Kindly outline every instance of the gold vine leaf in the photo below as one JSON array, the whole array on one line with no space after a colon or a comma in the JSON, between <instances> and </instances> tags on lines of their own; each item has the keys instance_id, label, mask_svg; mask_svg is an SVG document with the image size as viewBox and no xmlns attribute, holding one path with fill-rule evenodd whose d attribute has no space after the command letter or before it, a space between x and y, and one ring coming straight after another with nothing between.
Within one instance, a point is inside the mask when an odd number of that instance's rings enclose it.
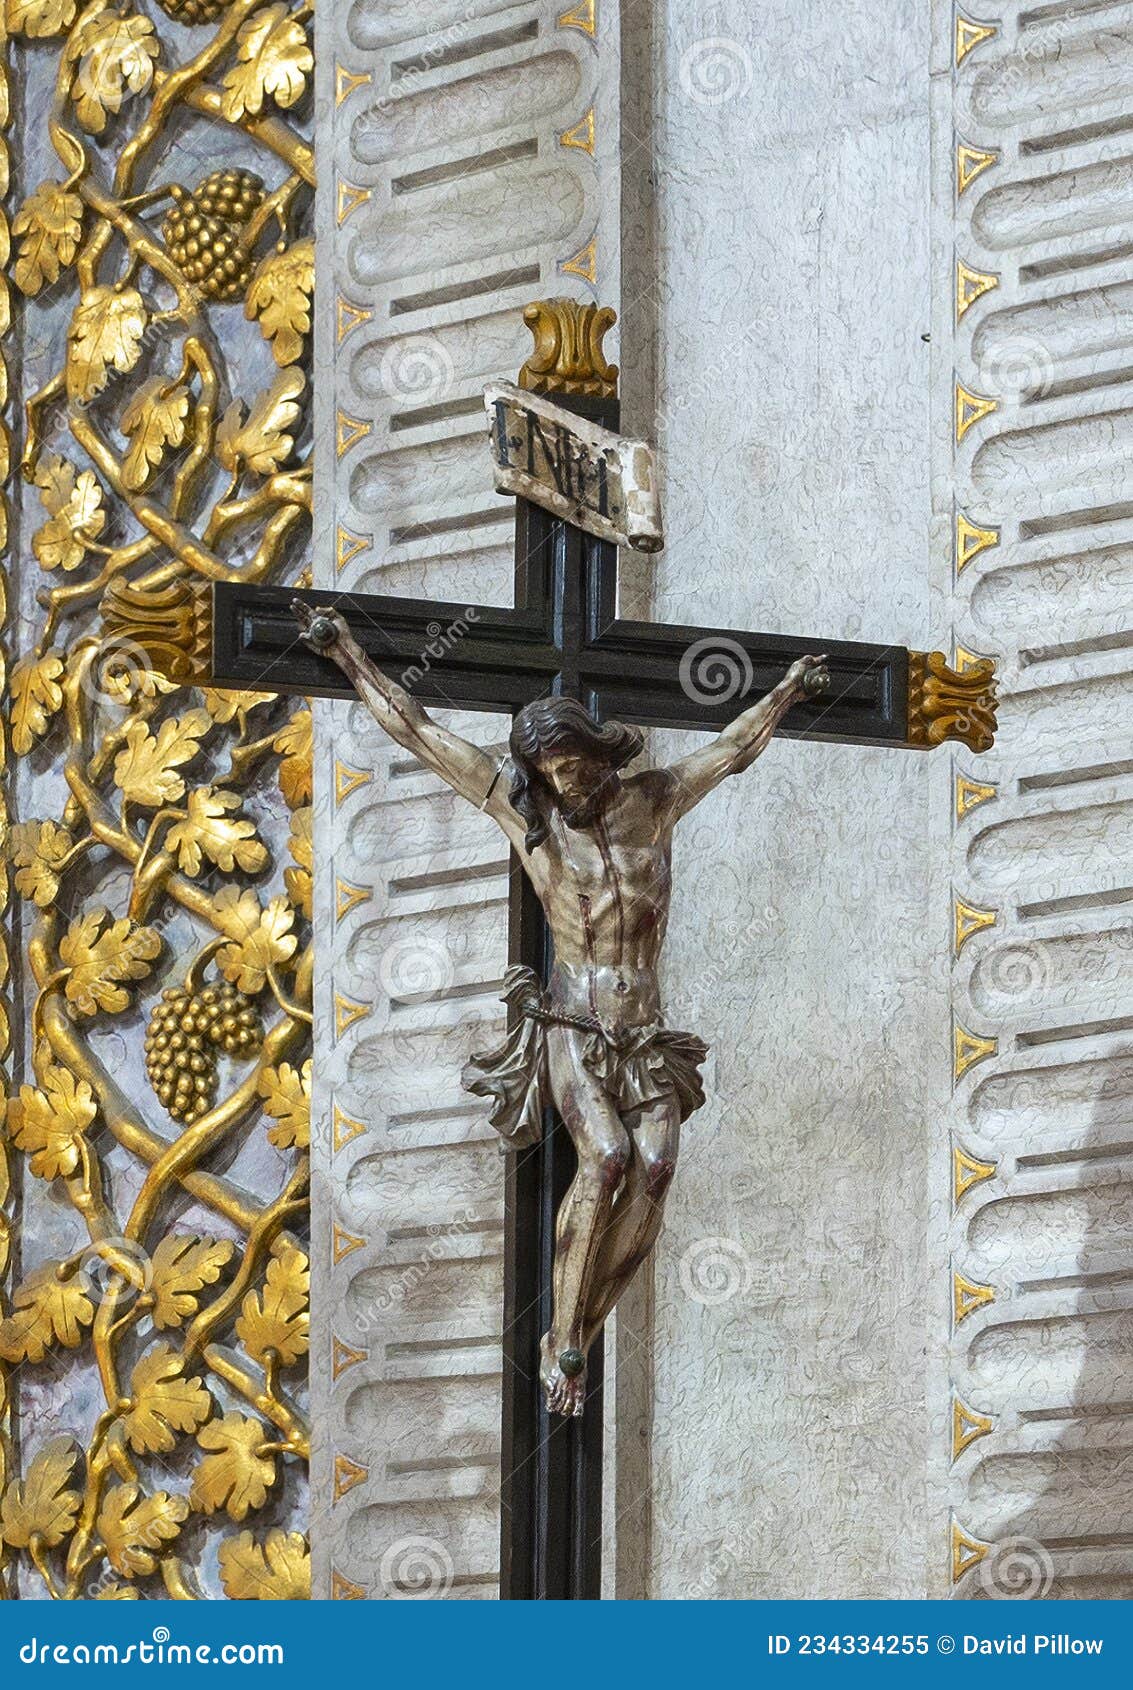
<instances>
[{"instance_id":1,"label":"gold vine leaf","mask_svg":"<svg viewBox=\"0 0 1133 1690\"><path fill-rule=\"evenodd\" d=\"M279 252L269 254L260 264L249 286L244 313L249 320L258 318L261 330L270 343L276 363L284 367L293 363L302 355L305 337L311 330L311 305L315 276L314 238L306 238Z\"/></svg>"},{"instance_id":2,"label":"gold vine leaf","mask_svg":"<svg viewBox=\"0 0 1133 1690\"><path fill-rule=\"evenodd\" d=\"M230 812L240 809L241 795L230 791L199 788L189 792L187 803L188 816L169 829L164 840L164 849L177 854L179 869L191 876L199 875L206 858L227 874L237 867L247 874L257 873L269 862L269 851L256 837L254 822L243 818L232 818Z\"/></svg>"},{"instance_id":3,"label":"gold vine leaf","mask_svg":"<svg viewBox=\"0 0 1133 1690\"><path fill-rule=\"evenodd\" d=\"M231 122L260 114L266 98L270 97L281 108L291 108L302 97L314 60L306 32L285 3L276 3L257 12L243 24L237 37L237 63L225 76L221 107L224 117Z\"/></svg>"},{"instance_id":4,"label":"gold vine leaf","mask_svg":"<svg viewBox=\"0 0 1133 1690\"><path fill-rule=\"evenodd\" d=\"M201 748L199 742L213 725L206 711L193 708L183 716L162 721L155 737L143 720L130 721L125 730L126 747L117 756L114 766L114 778L126 800L156 810L181 797L185 790L185 780L175 770L197 757Z\"/></svg>"},{"instance_id":5,"label":"gold vine leaf","mask_svg":"<svg viewBox=\"0 0 1133 1690\"><path fill-rule=\"evenodd\" d=\"M295 914L285 897L277 896L263 909L253 891L226 885L217 895L214 906L219 925L232 937L217 953L217 965L223 975L242 992L253 996L265 987L268 971L287 964L297 948L297 938L291 931Z\"/></svg>"},{"instance_id":6,"label":"gold vine leaf","mask_svg":"<svg viewBox=\"0 0 1133 1690\"><path fill-rule=\"evenodd\" d=\"M9 34L22 34L31 39L46 39L62 33L73 23L77 9L77 0L6 0L5 21Z\"/></svg>"},{"instance_id":7,"label":"gold vine leaf","mask_svg":"<svg viewBox=\"0 0 1133 1690\"><path fill-rule=\"evenodd\" d=\"M95 1310L89 1296L90 1282L81 1272L60 1278L61 1263L47 1261L31 1273L13 1294L13 1311L0 1325L0 1356L12 1363L42 1361L50 1344L57 1342L67 1349L76 1349L82 1341L83 1330L93 1322Z\"/></svg>"},{"instance_id":8,"label":"gold vine leaf","mask_svg":"<svg viewBox=\"0 0 1133 1690\"><path fill-rule=\"evenodd\" d=\"M50 518L33 536L32 548L42 568L50 570L60 567L66 572L75 569L84 560L89 543L96 539L105 527L106 513L103 507L103 490L93 472L85 470L77 474L73 465L56 455L43 459L35 474L41 500Z\"/></svg>"},{"instance_id":9,"label":"gold vine leaf","mask_svg":"<svg viewBox=\"0 0 1133 1690\"><path fill-rule=\"evenodd\" d=\"M213 1514L223 1507L232 1519L242 1521L249 1511L262 1506L276 1477L276 1464L262 1423L237 1412L229 1412L197 1433L197 1443L209 1453L198 1463L193 1475L190 1498L193 1507L206 1514Z\"/></svg>"},{"instance_id":10,"label":"gold vine leaf","mask_svg":"<svg viewBox=\"0 0 1133 1690\"><path fill-rule=\"evenodd\" d=\"M100 1009L112 1014L127 1009L130 999L120 982L145 979L161 948L161 937L152 927L135 925L127 916L113 921L106 909L98 906L73 921L59 944L60 959L69 970L64 991L67 1000L80 1015L92 1016Z\"/></svg>"},{"instance_id":11,"label":"gold vine leaf","mask_svg":"<svg viewBox=\"0 0 1133 1690\"><path fill-rule=\"evenodd\" d=\"M127 1578L152 1574L157 1567L157 1554L163 1545L176 1538L189 1512L188 1500L183 1496L161 1490L145 1496L138 1485L130 1483L116 1485L107 1492L97 1518L97 1531L113 1569Z\"/></svg>"},{"instance_id":12,"label":"gold vine leaf","mask_svg":"<svg viewBox=\"0 0 1133 1690\"><path fill-rule=\"evenodd\" d=\"M145 93L152 84L155 64L161 53L152 20L141 14L122 15L107 7L83 23L67 45L66 58L79 61L71 92L78 121L90 134L102 134L110 114L117 114L128 95Z\"/></svg>"},{"instance_id":13,"label":"gold vine leaf","mask_svg":"<svg viewBox=\"0 0 1133 1690\"><path fill-rule=\"evenodd\" d=\"M123 462L123 481L132 491L142 488L162 460L167 449L179 447L185 439L189 409L189 389L182 383L170 383L165 376L159 375L151 378L141 386L121 418L121 431L131 442Z\"/></svg>"},{"instance_id":14,"label":"gold vine leaf","mask_svg":"<svg viewBox=\"0 0 1133 1690\"><path fill-rule=\"evenodd\" d=\"M289 850L296 866L284 868L284 882L292 902L309 920L312 916L313 866L312 808L305 806L294 811L291 820L291 831L288 843Z\"/></svg>"},{"instance_id":15,"label":"gold vine leaf","mask_svg":"<svg viewBox=\"0 0 1133 1690\"><path fill-rule=\"evenodd\" d=\"M11 831L11 852L16 871L14 878L16 887L20 894L42 908L47 908L55 901L59 888L59 873L73 846L73 839L68 830L51 820L32 820L15 824Z\"/></svg>"},{"instance_id":16,"label":"gold vine leaf","mask_svg":"<svg viewBox=\"0 0 1133 1690\"><path fill-rule=\"evenodd\" d=\"M136 1589L129 1585L124 1586L116 1583L97 1590L90 1599L97 1600L141 1600L140 1594Z\"/></svg>"},{"instance_id":17,"label":"gold vine leaf","mask_svg":"<svg viewBox=\"0 0 1133 1690\"><path fill-rule=\"evenodd\" d=\"M68 330L67 375L68 394L72 399L89 400L104 387L112 370L122 373L131 371L139 359L148 318L144 301L137 289L128 286L119 290L109 285L96 285L86 290L75 307Z\"/></svg>"},{"instance_id":18,"label":"gold vine leaf","mask_svg":"<svg viewBox=\"0 0 1133 1690\"><path fill-rule=\"evenodd\" d=\"M261 1545L248 1529L223 1541L218 1552L222 1586L228 1598L236 1600L271 1600L282 1601L309 1600L311 1592L311 1558L306 1539L301 1533L285 1533L280 1527L269 1532Z\"/></svg>"},{"instance_id":19,"label":"gold vine leaf","mask_svg":"<svg viewBox=\"0 0 1133 1690\"><path fill-rule=\"evenodd\" d=\"M128 1408L123 1412L123 1426L130 1445L138 1453L166 1453L174 1449L178 1433L196 1434L214 1412L212 1398L198 1378L184 1375L184 1358L173 1351L167 1343L160 1343L139 1360L132 1372Z\"/></svg>"},{"instance_id":20,"label":"gold vine leaf","mask_svg":"<svg viewBox=\"0 0 1133 1690\"><path fill-rule=\"evenodd\" d=\"M214 1284L234 1253L234 1245L229 1241L191 1235L169 1235L161 1240L153 1254L150 1291L155 1300L152 1315L154 1326L160 1330L179 1326L198 1312L200 1291L207 1285Z\"/></svg>"},{"instance_id":21,"label":"gold vine leaf","mask_svg":"<svg viewBox=\"0 0 1133 1690\"><path fill-rule=\"evenodd\" d=\"M81 1502L81 1494L68 1483L82 1454L73 1438L62 1436L48 1442L32 1462L23 1481L14 1480L5 1491L0 1508L0 1538L13 1549L28 1549L34 1537L46 1549L55 1549L73 1530Z\"/></svg>"},{"instance_id":22,"label":"gold vine leaf","mask_svg":"<svg viewBox=\"0 0 1133 1690\"><path fill-rule=\"evenodd\" d=\"M58 653L50 652L39 658L30 656L21 660L14 666L10 679L10 715L12 748L19 755L25 755L45 732L50 721L61 707L63 694L57 678L63 673L64 663Z\"/></svg>"},{"instance_id":23,"label":"gold vine leaf","mask_svg":"<svg viewBox=\"0 0 1133 1690\"><path fill-rule=\"evenodd\" d=\"M95 1118L97 1109L91 1084L62 1067L51 1065L43 1071L40 1087L22 1084L18 1097L9 1104L9 1126L16 1146L29 1155L31 1173L48 1180L72 1174L80 1164L82 1136Z\"/></svg>"},{"instance_id":24,"label":"gold vine leaf","mask_svg":"<svg viewBox=\"0 0 1133 1690\"><path fill-rule=\"evenodd\" d=\"M287 1063L265 1068L259 1076L258 1091L264 1102L265 1112L278 1124L267 1131L268 1139L279 1148L297 1147L304 1150L310 1146L310 1097L312 1064L309 1058L299 1070Z\"/></svg>"},{"instance_id":25,"label":"gold vine leaf","mask_svg":"<svg viewBox=\"0 0 1133 1690\"><path fill-rule=\"evenodd\" d=\"M311 709L305 708L295 712L273 740L273 748L282 758L278 773L280 788L289 807L294 809L310 801L312 794L312 760L313 742Z\"/></svg>"},{"instance_id":26,"label":"gold vine leaf","mask_svg":"<svg viewBox=\"0 0 1133 1690\"><path fill-rule=\"evenodd\" d=\"M48 181L43 183L27 198L13 221L12 232L20 238L20 249L14 270L17 285L25 295L32 296L44 285L56 282L62 269L70 265L78 248L82 232L83 204L81 197L71 191L63 183Z\"/></svg>"},{"instance_id":27,"label":"gold vine leaf","mask_svg":"<svg viewBox=\"0 0 1133 1690\"><path fill-rule=\"evenodd\" d=\"M310 1278L308 1257L295 1246L284 1245L278 1248L268 1264L263 1292L248 1291L235 1327L238 1338L251 1358L264 1367L269 1353L274 1352L284 1366L291 1365L307 1353L309 1346L309 1300Z\"/></svg>"},{"instance_id":28,"label":"gold vine leaf","mask_svg":"<svg viewBox=\"0 0 1133 1690\"><path fill-rule=\"evenodd\" d=\"M216 434L216 456L221 465L234 475L244 466L263 477L272 474L290 454L294 446L294 436L289 431L300 417L301 407L298 400L305 388L305 377L300 370L288 369L280 372L268 390L258 396L246 417L242 400L235 397L225 411Z\"/></svg>"}]
</instances>

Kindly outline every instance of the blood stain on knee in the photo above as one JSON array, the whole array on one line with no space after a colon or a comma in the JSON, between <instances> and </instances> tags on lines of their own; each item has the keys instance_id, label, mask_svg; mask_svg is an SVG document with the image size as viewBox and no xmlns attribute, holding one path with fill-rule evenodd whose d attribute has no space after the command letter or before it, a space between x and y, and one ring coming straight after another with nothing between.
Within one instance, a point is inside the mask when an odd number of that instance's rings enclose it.
<instances>
[{"instance_id":1,"label":"blood stain on knee","mask_svg":"<svg viewBox=\"0 0 1133 1690\"><path fill-rule=\"evenodd\" d=\"M664 1195L672 1181L675 1171L675 1160L667 1158L658 1158L649 1162L646 1179L646 1189L650 1198L656 1200Z\"/></svg>"}]
</instances>

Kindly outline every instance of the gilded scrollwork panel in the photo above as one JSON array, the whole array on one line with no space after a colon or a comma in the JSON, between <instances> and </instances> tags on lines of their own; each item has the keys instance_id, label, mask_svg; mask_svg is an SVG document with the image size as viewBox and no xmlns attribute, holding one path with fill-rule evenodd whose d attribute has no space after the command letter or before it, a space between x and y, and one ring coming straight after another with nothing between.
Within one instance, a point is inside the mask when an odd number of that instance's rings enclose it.
<instances>
[{"instance_id":1,"label":"gilded scrollwork panel","mask_svg":"<svg viewBox=\"0 0 1133 1690\"><path fill-rule=\"evenodd\" d=\"M11 484L13 602L6 721L13 820L5 853L18 955L13 1090L0 1147L0 1208L11 1167L21 1200L0 1324L0 1418L1 1567L12 1595L113 1599L296 1598L310 1594L306 1515L311 972L310 710L265 693L190 689L189 670L156 662L154 630L191 624L195 600L215 579L297 580L308 567L310 524L309 338L313 284L312 7L283 0L7 0L19 152L8 278L20 303L20 477ZM0 1224L0 1274L8 1254L7 1220Z\"/></svg>"}]
</instances>

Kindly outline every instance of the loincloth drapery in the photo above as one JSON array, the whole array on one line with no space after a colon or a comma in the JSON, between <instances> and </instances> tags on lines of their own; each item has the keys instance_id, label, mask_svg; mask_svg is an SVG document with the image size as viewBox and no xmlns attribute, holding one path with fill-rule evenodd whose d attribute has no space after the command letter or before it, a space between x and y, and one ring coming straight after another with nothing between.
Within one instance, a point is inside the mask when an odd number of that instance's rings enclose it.
<instances>
[{"instance_id":1,"label":"loincloth drapery","mask_svg":"<svg viewBox=\"0 0 1133 1690\"><path fill-rule=\"evenodd\" d=\"M581 1058L621 1116L671 1095L678 1100L681 1123L706 1101L699 1069L709 1049L696 1035L670 1030L656 1023L612 1035L591 1020L562 1014L547 1004L535 971L526 966L515 966L505 975L502 1001L521 1012L522 1018L500 1047L471 1057L462 1070L462 1085L472 1093L493 1099L489 1122L513 1148L526 1148L540 1141L543 1110L552 1103L547 1065L546 1036L549 1024L578 1029L587 1035Z\"/></svg>"}]
</instances>

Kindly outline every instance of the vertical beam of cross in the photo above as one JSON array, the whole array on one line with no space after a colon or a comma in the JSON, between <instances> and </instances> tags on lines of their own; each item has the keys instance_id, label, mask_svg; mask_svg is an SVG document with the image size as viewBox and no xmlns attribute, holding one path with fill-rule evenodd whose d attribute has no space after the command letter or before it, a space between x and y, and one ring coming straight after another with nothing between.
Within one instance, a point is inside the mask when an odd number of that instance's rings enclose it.
<instances>
[{"instance_id":1,"label":"vertical beam of cross","mask_svg":"<svg viewBox=\"0 0 1133 1690\"><path fill-rule=\"evenodd\" d=\"M586 1410L580 1419L549 1415L537 1374L540 1337L552 1324L552 1285L556 1214L574 1174L575 1158L570 1139L555 1110L547 1109L540 1144L508 1156L505 1207L506 1283L503 1352L503 1427L501 1485L501 1597L513 1599L596 1599L600 1596L603 1427L603 1344L599 1336L588 1354ZM516 500L515 602L519 607L537 599L549 608L561 664L550 690L562 696L584 698L578 656L584 640L588 597L612 607L616 592L617 549L523 499ZM532 887L513 854L509 911L510 960L531 966L545 982L553 959L551 941L544 914ZM615 399L593 400L556 394L556 402L609 428L618 427L618 406Z\"/></svg>"}]
</instances>

